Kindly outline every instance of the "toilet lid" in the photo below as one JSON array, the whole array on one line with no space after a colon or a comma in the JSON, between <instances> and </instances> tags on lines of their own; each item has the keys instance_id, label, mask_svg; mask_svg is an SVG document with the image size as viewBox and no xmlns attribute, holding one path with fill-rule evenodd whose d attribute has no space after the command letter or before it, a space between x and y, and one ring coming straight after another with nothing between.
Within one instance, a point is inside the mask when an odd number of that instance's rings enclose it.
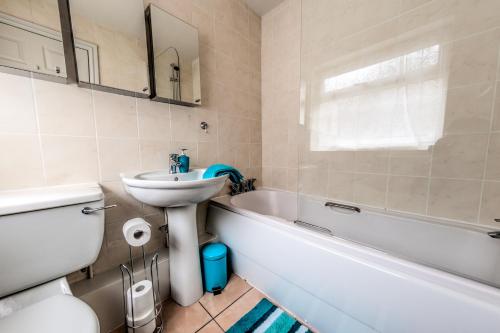
<instances>
[{"instance_id":1,"label":"toilet lid","mask_svg":"<svg viewBox=\"0 0 500 333\"><path fill-rule=\"evenodd\" d=\"M99 325L98 320L93 310L86 304L77 298L70 295L56 295L22 309L0 320L0 332L5 333L31 333L35 332L44 333L99 333Z\"/></svg>"}]
</instances>

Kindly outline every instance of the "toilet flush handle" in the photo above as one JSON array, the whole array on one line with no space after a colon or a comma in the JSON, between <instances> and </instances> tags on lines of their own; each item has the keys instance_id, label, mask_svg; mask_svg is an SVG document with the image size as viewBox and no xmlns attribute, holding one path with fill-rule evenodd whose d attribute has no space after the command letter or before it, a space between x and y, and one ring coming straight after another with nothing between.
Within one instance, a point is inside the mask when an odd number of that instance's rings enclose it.
<instances>
[{"instance_id":1,"label":"toilet flush handle","mask_svg":"<svg viewBox=\"0 0 500 333\"><path fill-rule=\"evenodd\" d=\"M83 208L81 212L84 214L91 214L98 211L112 208L117 207L117 204L113 204L113 205L104 206L96 208L86 207Z\"/></svg>"}]
</instances>

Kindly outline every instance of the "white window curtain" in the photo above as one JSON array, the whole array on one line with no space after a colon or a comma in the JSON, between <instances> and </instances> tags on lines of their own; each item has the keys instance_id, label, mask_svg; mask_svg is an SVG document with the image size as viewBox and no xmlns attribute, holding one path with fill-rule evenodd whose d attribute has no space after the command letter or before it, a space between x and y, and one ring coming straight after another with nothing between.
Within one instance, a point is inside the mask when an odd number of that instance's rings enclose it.
<instances>
[{"instance_id":1,"label":"white window curtain","mask_svg":"<svg viewBox=\"0 0 500 333\"><path fill-rule=\"evenodd\" d=\"M321 76L320 81L315 84L316 89L313 93L309 122L311 150L316 151L341 150L356 150L405 149L423 150L427 149L442 137L446 97L446 74L441 71L442 54L440 45L433 45L376 63L336 75Z\"/></svg>"}]
</instances>

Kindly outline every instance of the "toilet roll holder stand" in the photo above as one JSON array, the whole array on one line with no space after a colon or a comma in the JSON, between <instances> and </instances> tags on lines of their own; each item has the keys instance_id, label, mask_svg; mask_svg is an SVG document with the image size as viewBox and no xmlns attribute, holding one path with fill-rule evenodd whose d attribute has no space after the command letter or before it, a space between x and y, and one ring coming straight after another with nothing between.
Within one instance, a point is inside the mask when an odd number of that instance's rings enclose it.
<instances>
[{"instance_id":1,"label":"toilet roll holder stand","mask_svg":"<svg viewBox=\"0 0 500 333\"><path fill-rule=\"evenodd\" d=\"M128 264L121 264L120 267L122 279L123 301L125 332L131 333L129 332L135 333L155 320L155 329L152 333L163 333L162 305L160 296L158 267L158 260L159 254L155 253L151 259L148 268L144 246L141 246L142 254L142 261L144 269L145 279L151 281L152 285L152 293L154 308L154 317L143 324L137 324L135 319L134 304L132 297L133 292L130 292L130 304L127 300L127 290L135 284L134 269L134 262L132 254L132 246L129 245L129 260ZM132 313L132 320L127 319L128 313ZM128 303L132 308L128 309Z\"/></svg>"}]
</instances>

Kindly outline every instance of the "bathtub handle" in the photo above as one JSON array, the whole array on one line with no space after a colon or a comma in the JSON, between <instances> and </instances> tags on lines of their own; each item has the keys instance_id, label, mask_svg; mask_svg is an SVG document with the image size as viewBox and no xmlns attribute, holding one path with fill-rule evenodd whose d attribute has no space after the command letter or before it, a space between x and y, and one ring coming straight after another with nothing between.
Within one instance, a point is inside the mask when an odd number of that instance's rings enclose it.
<instances>
[{"instance_id":1,"label":"bathtub handle","mask_svg":"<svg viewBox=\"0 0 500 333\"><path fill-rule=\"evenodd\" d=\"M491 237L496 239L500 238L500 231L494 231L486 233Z\"/></svg>"},{"instance_id":2,"label":"bathtub handle","mask_svg":"<svg viewBox=\"0 0 500 333\"><path fill-rule=\"evenodd\" d=\"M300 220L296 220L295 219L294 224L313 230L326 234L333 236L333 232L330 229L312 224Z\"/></svg>"},{"instance_id":3,"label":"bathtub handle","mask_svg":"<svg viewBox=\"0 0 500 333\"><path fill-rule=\"evenodd\" d=\"M360 208L357 207L333 202L326 202L325 205L326 207L330 207L343 209L348 210L354 212L360 213L361 212Z\"/></svg>"}]
</instances>

